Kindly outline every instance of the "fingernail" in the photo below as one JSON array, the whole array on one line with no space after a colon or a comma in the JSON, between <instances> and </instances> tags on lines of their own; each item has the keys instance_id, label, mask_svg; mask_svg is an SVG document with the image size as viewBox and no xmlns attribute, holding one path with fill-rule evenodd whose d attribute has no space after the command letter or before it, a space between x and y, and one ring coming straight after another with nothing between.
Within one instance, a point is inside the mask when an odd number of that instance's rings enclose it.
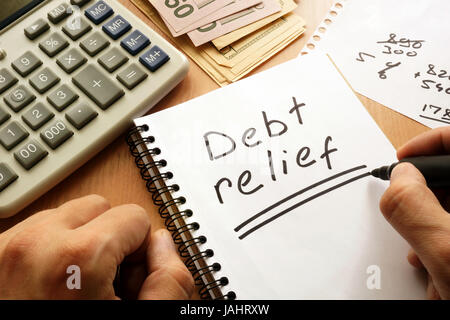
<instances>
[{"instance_id":1,"label":"fingernail","mask_svg":"<svg viewBox=\"0 0 450 320\"><path fill-rule=\"evenodd\" d=\"M425 180L421 173L418 170L415 166L410 163L404 162L406 163L401 163L396 166L393 170L391 174L391 183L400 178L405 178L418 181L419 182L423 183Z\"/></svg>"},{"instance_id":2,"label":"fingernail","mask_svg":"<svg viewBox=\"0 0 450 320\"><path fill-rule=\"evenodd\" d=\"M175 248L175 246L172 238L169 232L165 229L161 229L157 231L158 241L160 246L165 249L170 250L174 250Z\"/></svg>"}]
</instances>

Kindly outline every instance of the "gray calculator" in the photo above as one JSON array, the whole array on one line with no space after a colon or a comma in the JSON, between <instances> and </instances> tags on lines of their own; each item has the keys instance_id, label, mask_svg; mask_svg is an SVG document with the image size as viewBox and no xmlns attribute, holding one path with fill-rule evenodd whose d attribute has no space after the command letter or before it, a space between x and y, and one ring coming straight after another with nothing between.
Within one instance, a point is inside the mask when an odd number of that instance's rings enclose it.
<instances>
[{"instance_id":1,"label":"gray calculator","mask_svg":"<svg viewBox=\"0 0 450 320\"><path fill-rule=\"evenodd\" d=\"M2 0L0 14L0 218L10 217L25 207L77 169L127 129L134 118L142 115L173 89L186 75L189 65L187 59L165 40L115 0L96 1L89 0Z\"/></svg>"}]
</instances>

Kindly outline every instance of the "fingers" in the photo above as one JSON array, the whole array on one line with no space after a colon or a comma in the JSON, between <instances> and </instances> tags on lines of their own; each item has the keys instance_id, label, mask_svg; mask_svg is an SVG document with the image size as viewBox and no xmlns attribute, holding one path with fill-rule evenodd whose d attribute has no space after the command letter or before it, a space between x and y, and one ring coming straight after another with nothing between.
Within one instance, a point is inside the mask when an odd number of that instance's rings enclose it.
<instances>
[{"instance_id":1,"label":"fingers","mask_svg":"<svg viewBox=\"0 0 450 320\"><path fill-rule=\"evenodd\" d=\"M432 278L428 273L428 277L427 294L427 299L432 300L439 300L441 299L440 295L435 286Z\"/></svg>"},{"instance_id":2,"label":"fingers","mask_svg":"<svg viewBox=\"0 0 450 320\"><path fill-rule=\"evenodd\" d=\"M168 300L183 299L185 300L190 298L194 289L194 284L192 276L180 259L172 239L168 231L162 229L155 232L151 239L151 245L148 252L148 269L149 275L142 286L139 299L155 299Z\"/></svg>"},{"instance_id":3,"label":"fingers","mask_svg":"<svg viewBox=\"0 0 450 320\"><path fill-rule=\"evenodd\" d=\"M380 208L386 218L397 231L407 240L420 256L424 252L434 252L437 238L442 232L442 228L447 222L447 212L443 209L438 200L431 190L427 188L425 180L421 173L412 165L408 163L402 163L395 167L392 173L390 186L383 196L380 203Z\"/></svg>"},{"instance_id":4,"label":"fingers","mask_svg":"<svg viewBox=\"0 0 450 320\"><path fill-rule=\"evenodd\" d=\"M420 259L417 255L413 249L410 249L410 250L407 257L408 262L413 266L418 269L423 269L424 267Z\"/></svg>"},{"instance_id":5,"label":"fingers","mask_svg":"<svg viewBox=\"0 0 450 320\"><path fill-rule=\"evenodd\" d=\"M400 160L406 157L425 155L429 155L450 154L450 127L445 127L429 131L414 138L408 142L398 150L397 155Z\"/></svg>"},{"instance_id":6,"label":"fingers","mask_svg":"<svg viewBox=\"0 0 450 320\"><path fill-rule=\"evenodd\" d=\"M100 196L96 195L91 195L84 197L70 201L64 204L57 209L58 213L57 218L61 220L69 229L74 229L79 227L85 224L94 219L111 208L110 203L104 198Z\"/></svg>"},{"instance_id":7,"label":"fingers","mask_svg":"<svg viewBox=\"0 0 450 320\"><path fill-rule=\"evenodd\" d=\"M123 205L111 209L100 215L78 229L81 237L91 235L96 236L99 240L102 247L101 249L102 253L112 257L117 266L120 264L126 256L130 255L141 247L146 239L150 229L150 221L148 216L144 209L136 205Z\"/></svg>"}]
</instances>

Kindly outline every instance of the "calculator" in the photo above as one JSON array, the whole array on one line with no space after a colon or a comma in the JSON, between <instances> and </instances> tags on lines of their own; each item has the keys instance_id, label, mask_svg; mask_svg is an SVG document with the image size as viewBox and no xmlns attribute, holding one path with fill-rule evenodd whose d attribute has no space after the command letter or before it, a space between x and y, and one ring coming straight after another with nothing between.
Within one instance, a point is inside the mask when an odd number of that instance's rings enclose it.
<instances>
[{"instance_id":1,"label":"calculator","mask_svg":"<svg viewBox=\"0 0 450 320\"><path fill-rule=\"evenodd\" d=\"M115 0L100 1L86 0L2 0L0 16L0 218L10 217L25 207L77 169L121 134L132 124L131 120L144 114L175 87L187 74L189 66L187 58Z\"/></svg>"}]
</instances>

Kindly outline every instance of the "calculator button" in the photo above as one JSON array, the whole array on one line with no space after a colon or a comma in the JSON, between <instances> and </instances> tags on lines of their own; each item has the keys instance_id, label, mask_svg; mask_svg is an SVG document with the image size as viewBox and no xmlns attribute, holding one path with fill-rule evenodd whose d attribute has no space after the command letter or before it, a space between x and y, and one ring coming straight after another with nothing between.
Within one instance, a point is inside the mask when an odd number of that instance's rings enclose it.
<instances>
[{"instance_id":1,"label":"calculator button","mask_svg":"<svg viewBox=\"0 0 450 320\"><path fill-rule=\"evenodd\" d=\"M64 84L48 96L47 99L54 108L59 111L62 111L79 98L79 96L71 90L68 86Z\"/></svg>"},{"instance_id":2,"label":"calculator button","mask_svg":"<svg viewBox=\"0 0 450 320\"><path fill-rule=\"evenodd\" d=\"M30 92L27 88L21 85L11 91L4 99L7 104L13 111L18 112L28 105L29 104L36 99L36 96Z\"/></svg>"},{"instance_id":3,"label":"calculator button","mask_svg":"<svg viewBox=\"0 0 450 320\"><path fill-rule=\"evenodd\" d=\"M113 40L117 40L119 38L131 29L131 24L121 16L119 15L118 15L105 24L102 28L104 32L110 36Z\"/></svg>"},{"instance_id":4,"label":"calculator button","mask_svg":"<svg viewBox=\"0 0 450 320\"><path fill-rule=\"evenodd\" d=\"M80 38L92 29L92 27L86 20L86 19L80 17L71 21L67 21L62 28L62 31L74 41L78 40Z\"/></svg>"},{"instance_id":5,"label":"calculator button","mask_svg":"<svg viewBox=\"0 0 450 320\"><path fill-rule=\"evenodd\" d=\"M109 77L104 76L102 72L96 67L92 65L89 65L71 80L102 109L106 109L110 106L116 101L124 95L124 91L118 87L115 83L111 81Z\"/></svg>"},{"instance_id":6,"label":"calculator button","mask_svg":"<svg viewBox=\"0 0 450 320\"><path fill-rule=\"evenodd\" d=\"M36 21L24 30L25 34L30 40L34 40L35 39L45 32L50 28L49 24L43 19L39 19Z\"/></svg>"},{"instance_id":7,"label":"calculator button","mask_svg":"<svg viewBox=\"0 0 450 320\"><path fill-rule=\"evenodd\" d=\"M58 33L53 33L53 34L40 43L39 44L39 48L46 53L49 57L53 57L55 56L66 48L70 44Z\"/></svg>"},{"instance_id":8,"label":"calculator button","mask_svg":"<svg viewBox=\"0 0 450 320\"><path fill-rule=\"evenodd\" d=\"M0 163L0 191L4 190L7 187L18 178L18 175L13 171L4 163Z\"/></svg>"},{"instance_id":9,"label":"calculator button","mask_svg":"<svg viewBox=\"0 0 450 320\"><path fill-rule=\"evenodd\" d=\"M5 111L1 106L0 109L0 125L6 122L11 116L10 114Z\"/></svg>"},{"instance_id":10,"label":"calculator button","mask_svg":"<svg viewBox=\"0 0 450 320\"><path fill-rule=\"evenodd\" d=\"M48 13L48 19L54 24L56 24L60 22L64 19L72 14L73 12L72 7L67 4L63 3L52 10Z\"/></svg>"},{"instance_id":11,"label":"calculator button","mask_svg":"<svg viewBox=\"0 0 450 320\"><path fill-rule=\"evenodd\" d=\"M13 60L12 66L16 72L18 72L22 77L26 77L27 76L36 69L42 65L42 61L37 58L31 51L27 51L27 52L14 61Z\"/></svg>"},{"instance_id":12,"label":"calculator button","mask_svg":"<svg viewBox=\"0 0 450 320\"><path fill-rule=\"evenodd\" d=\"M73 48L67 52L62 55L57 59L57 63L65 72L70 74L71 73L82 65L87 62L87 60L77 49Z\"/></svg>"},{"instance_id":13,"label":"calculator button","mask_svg":"<svg viewBox=\"0 0 450 320\"><path fill-rule=\"evenodd\" d=\"M30 78L29 82L30 82L31 86L41 94L45 93L47 91L52 87L57 84L60 80L60 78L55 75L49 68L45 68L41 71L40 71Z\"/></svg>"},{"instance_id":14,"label":"calculator button","mask_svg":"<svg viewBox=\"0 0 450 320\"><path fill-rule=\"evenodd\" d=\"M54 117L54 114L45 107L43 103L37 103L34 107L30 109L25 113L22 116L23 121L32 129L35 130L39 129L41 127L51 119Z\"/></svg>"},{"instance_id":15,"label":"calculator button","mask_svg":"<svg viewBox=\"0 0 450 320\"><path fill-rule=\"evenodd\" d=\"M81 7L85 5L86 4L92 0L71 0L71 4L74 5Z\"/></svg>"},{"instance_id":16,"label":"calculator button","mask_svg":"<svg viewBox=\"0 0 450 320\"><path fill-rule=\"evenodd\" d=\"M84 40L80 43L81 48L91 56L91 57L94 56L104 49L109 46L110 42L98 32L96 32Z\"/></svg>"},{"instance_id":17,"label":"calculator button","mask_svg":"<svg viewBox=\"0 0 450 320\"><path fill-rule=\"evenodd\" d=\"M92 22L98 25L109 17L114 13L113 9L107 5L104 1L99 1L96 3L87 9L86 8L85 14Z\"/></svg>"},{"instance_id":18,"label":"calculator button","mask_svg":"<svg viewBox=\"0 0 450 320\"><path fill-rule=\"evenodd\" d=\"M121 46L128 51L131 55L135 55L137 54L146 47L150 44L150 40L143 34L138 30L135 30L128 36L121 41Z\"/></svg>"},{"instance_id":19,"label":"calculator button","mask_svg":"<svg viewBox=\"0 0 450 320\"><path fill-rule=\"evenodd\" d=\"M0 69L0 94L1 94L8 89L18 82L18 79L11 74L7 69L3 68L4 69Z\"/></svg>"},{"instance_id":20,"label":"calculator button","mask_svg":"<svg viewBox=\"0 0 450 320\"><path fill-rule=\"evenodd\" d=\"M48 126L41 132L40 136L48 146L53 149L57 149L61 145L68 139L73 136L74 132L67 128L66 124L60 120L56 120Z\"/></svg>"},{"instance_id":21,"label":"calculator button","mask_svg":"<svg viewBox=\"0 0 450 320\"><path fill-rule=\"evenodd\" d=\"M0 132L0 142L7 150L11 150L13 148L26 138L29 134L18 122L14 121L15 122L12 122L3 129Z\"/></svg>"},{"instance_id":22,"label":"calculator button","mask_svg":"<svg viewBox=\"0 0 450 320\"><path fill-rule=\"evenodd\" d=\"M40 161L48 155L48 153L37 141L33 139L24 145L14 153L15 159L27 170L31 169L34 166Z\"/></svg>"},{"instance_id":23,"label":"calculator button","mask_svg":"<svg viewBox=\"0 0 450 320\"><path fill-rule=\"evenodd\" d=\"M130 59L124 55L119 49L115 48L113 48L105 54L101 56L98 60L98 61L108 72L112 73L124 64Z\"/></svg>"},{"instance_id":24,"label":"calculator button","mask_svg":"<svg viewBox=\"0 0 450 320\"><path fill-rule=\"evenodd\" d=\"M69 122L75 127L79 130L81 129L90 122L98 116L98 113L91 108L86 104L82 104L74 108L73 108L66 113L66 117Z\"/></svg>"},{"instance_id":25,"label":"calculator button","mask_svg":"<svg viewBox=\"0 0 450 320\"><path fill-rule=\"evenodd\" d=\"M157 46L153 46L153 47L142 55L139 59L141 63L151 71L154 72L157 70L168 61L170 60L170 57L161 49Z\"/></svg>"},{"instance_id":26,"label":"calculator button","mask_svg":"<svg viewBox=\"0 0 450 320\"><path fill-rule=\"evenodd\" d=\"M129 66L117 75L117 79L125 86L130 90L137 86L140 83L148 77L147 73L144 72L139 66L135 64L132 64Z\"/></svg>"}]
</instances>

